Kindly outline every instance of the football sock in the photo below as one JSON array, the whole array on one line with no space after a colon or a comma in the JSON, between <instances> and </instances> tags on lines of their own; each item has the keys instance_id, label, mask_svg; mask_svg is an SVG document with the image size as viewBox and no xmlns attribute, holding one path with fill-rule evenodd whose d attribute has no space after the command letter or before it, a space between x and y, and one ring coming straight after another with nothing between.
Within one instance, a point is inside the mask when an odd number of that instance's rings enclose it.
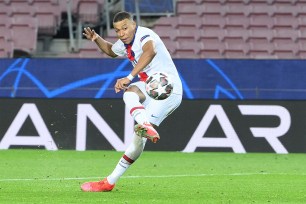
<instances>
[{"instance_id":1,"label":"football sock","mask_svg":"<svg viewBox=\"0 0 306 204\"><path fill-rule=\"evenodd\" d=\"M136 161L139 157L143 151L144 148L147 140L146 138L140 137L138 136L134 133L133 141L131 143L128 147L125 152L125 155L132 159L132 160Z\"/></svg>"},{"instance_id":2,"label":"football sock","mask_svg":"<svg viewBox=\"0 0 306 204\"><path fill-rule=\"evenodd\" d=\"M136 93L132 92L125 92L123 96L123 99L131 115L138 124L140 124L149 123L144 106L139 102L139 97Z\"/></svg>"},{"instance_id":3,"label":"football sock","mask_svg":"<svg viewBox=\"0 0 306 204\"><path fill-rule=\"evenodd\" d=\"M107 178L108 182L112 185L116 183L119 179L125 172L130 166L133 162L137 160L143 151L147 139L145 138L141 138L135 135L134 133L134 137L132 142L129 146L125 152L123 156L119 161L117 165L113 171Z\"/></svg>"},{"instance_id":4,"label":"football sock","mask_svg":"<svg viewBox=\"0 0 306 204\"><path fill-rule=\"evenodd\" d=\"M124 154L120 160L119 161L112 173L107 177L108 182L112 185L116 183L117 181L124 173L130 166L130 165L135 161L131 159Z\"/></svg>"}]
</instances>

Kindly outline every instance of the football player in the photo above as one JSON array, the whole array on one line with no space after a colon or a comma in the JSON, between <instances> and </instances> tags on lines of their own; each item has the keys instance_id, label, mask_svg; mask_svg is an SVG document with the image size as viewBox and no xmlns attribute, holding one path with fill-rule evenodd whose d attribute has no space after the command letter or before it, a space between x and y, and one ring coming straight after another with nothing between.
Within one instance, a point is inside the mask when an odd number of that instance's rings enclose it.
<instances>
[{"instance_id":1,"label":"football player","mask_svg":"<svg viewBox=\"0 0 306 204\"><path fill-rule=\"evenodd\" d=\"M84 29L83 36L97 44L101 51L114 58L118 56L125 56L131 61L133 68L129 75L123 78L118 79L114 87L116 93L123 91L123 99L132 116L136 122L133 140L126 150L122 157L119 161L112 173L101 181L95 182L88 182L81 185L81 190L89 192L93 192L110 191L114 188L115 184L126 171L139 157L143 151L145 144L148 139L155 143L161 138L156 129L164 119L176 109L180 104L182 100L182 84L178 72L168 51L161 39L155 32L148 28L137 25L133 19L132 15L127 12L123 11L117 13L113 19L113 26L118 38L114 44L105 40L92 29L88 27ZM163 100L154 100L148 95L145 89L145 82L148 77L157 72L163 72L173 80L173 90L171 95L167 98ZM131 84L133 79L138 76L140 80Z\"/></svg>"}]
</instances>

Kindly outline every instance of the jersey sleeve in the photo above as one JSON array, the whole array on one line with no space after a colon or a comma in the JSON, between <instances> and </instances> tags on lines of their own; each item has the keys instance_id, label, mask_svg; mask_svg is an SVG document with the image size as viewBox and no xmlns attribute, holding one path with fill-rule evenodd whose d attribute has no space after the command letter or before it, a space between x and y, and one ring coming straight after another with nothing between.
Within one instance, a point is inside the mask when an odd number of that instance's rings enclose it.
<instances>
[{"instance_id":1,"label":"jersey sleeve","mask_svg":"<svg viewBox=\"0 0 306 204\"><path fill-rule=\"evenodd\" d=\"M119 39L117 42L113 44L112 48L111 48L114 53L119 56L124 56L126 55L125 48L125 47L121 45Z\"/></svg>"},{"instance_id":2,"label":"jersey sleeve","mask_svg":"<svg viewBox=\"0 0 306 204\"><path fill-rule=\"evenodd\" d=\"M143 48L143 46L146 42L151 41L149 40L155 41L151 33L146 33L144 34L140 37L141 48L142 46Z\"/></svg>"}]
</instances>

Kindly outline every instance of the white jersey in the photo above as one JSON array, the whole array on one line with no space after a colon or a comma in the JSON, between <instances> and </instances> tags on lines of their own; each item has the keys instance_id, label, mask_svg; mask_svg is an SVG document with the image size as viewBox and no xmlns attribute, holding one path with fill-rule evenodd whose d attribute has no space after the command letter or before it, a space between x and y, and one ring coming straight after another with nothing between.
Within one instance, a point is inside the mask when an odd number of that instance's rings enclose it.
<instances>
[{"instance_id":1,"label":"white jersey","mask_svg":"<svg viewBox=\"0 0 306 204\"><path fill-rule=\"evenodd\" d=\"M151 40L155 43L156 54L152 61L143 70L139 77L143 77L143 74L149 76L157 72L163 72L167 74L173 81L173 93L178 94L182 94L182 84L178 74L177 70L169 53L167 49L164 44L160 38L155 32L148 28L137 26L136 31L134 38L130 44L124 44L120 39L112 45L112 50L116 55L120 56L124 56L128 58L132 62L133 66L135 66L143 52L142 47L145 43Z\"/></svg>"}]
</instances>

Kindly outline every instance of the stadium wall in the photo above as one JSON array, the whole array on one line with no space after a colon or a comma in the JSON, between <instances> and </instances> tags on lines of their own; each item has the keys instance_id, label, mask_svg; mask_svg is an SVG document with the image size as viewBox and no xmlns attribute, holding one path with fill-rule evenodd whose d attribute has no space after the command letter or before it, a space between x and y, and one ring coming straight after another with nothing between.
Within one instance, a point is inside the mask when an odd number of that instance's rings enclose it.
<instances>
[{"instance_id":1,"label":"stadium wall","mask_svg":"<svg viewBox=\"0 0 306 204\"><path fill-rule=\"evenodd\" d=\"M175 60L184 84L184 99L181 106L162 124L159 131L162 138L158 144L147 143L146 150L179 151L189 152L200 151L220 151L241 153L250 152L301 153L306 152L305 105L305 87L303 77L306 71L303 66L305 60L208 60ZM130 71L131 66L127 60L69 59L1 59L0 64L0 135L0 149L19 148L41 148L51 150L65 149L86 150L112 150L123 151L130 141L134 123L129 113L125 109L121 94L115 95L113 89L114 82L119 77L126 76Z\"/></svg>"}]
</instances>

